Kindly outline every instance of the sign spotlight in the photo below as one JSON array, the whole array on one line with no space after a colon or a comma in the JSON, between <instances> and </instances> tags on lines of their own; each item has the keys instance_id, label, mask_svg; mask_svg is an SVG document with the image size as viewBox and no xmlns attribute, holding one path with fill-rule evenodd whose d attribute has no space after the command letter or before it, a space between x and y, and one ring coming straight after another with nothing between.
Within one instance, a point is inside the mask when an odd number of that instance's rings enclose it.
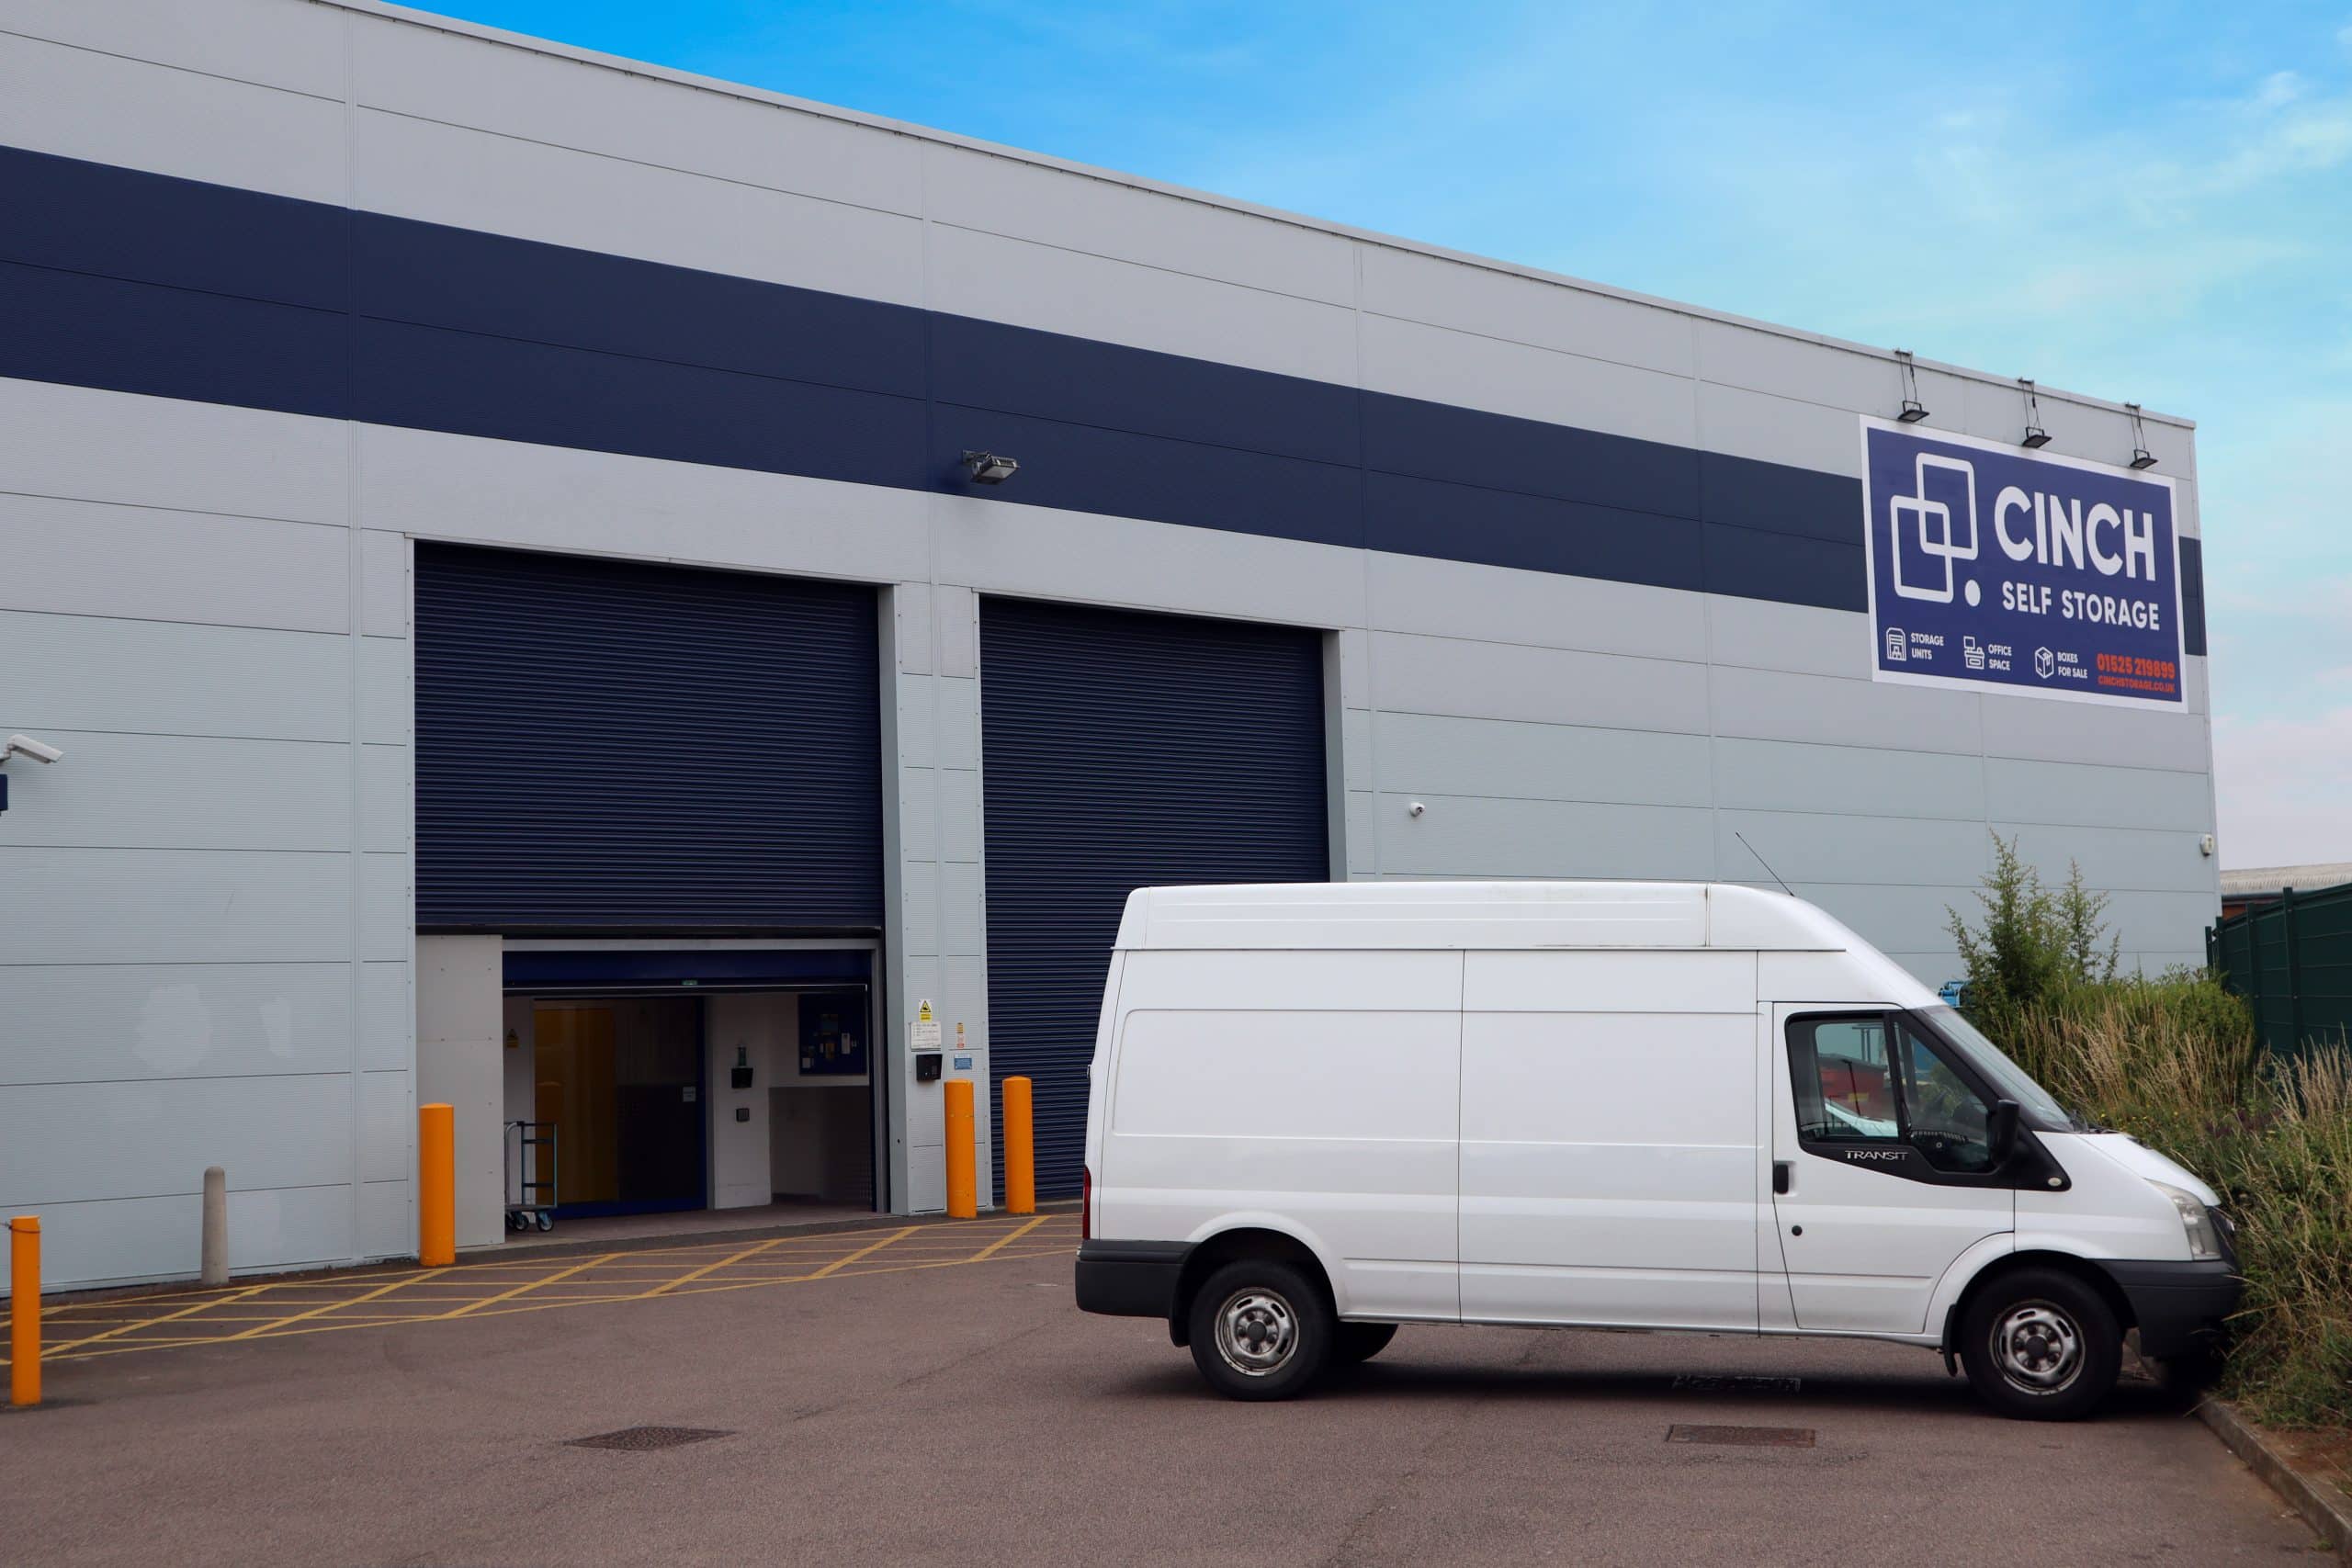
<instances>
[{"instance_id":1,"label":"sign spotlight","mask_svg":"<svg viewBox=\"0 0 2352 1568\"><path fill-rule=\"evenodd\" d=\"M962 455L961 463L971 481L978 484L995 485L1003 483L1017 472L1019 464L1015 458L981 450L966 450Z\"/></svg>"},{"instance_id":2,"label":"sign spotlight","mask_svg":"<svg viewBox=\"0 0 2352 1568\"><path fill-rule=\"evenodd\" d=\"M2133 402L2125 405L2130 413L2133 436L2133 448L2129 466L2136 471L2154 467L2156 459L2147 446L2141 404Z\"/></svg>"},{"instance_id":3,"label":"sign spotlight","mask_svg":"<svg viewBox=\"0 0 2352 1568\"><path fill-rule=\"evenodd\" d=\"M1929 412L1918 399L1916 366L1912 352L1896 348L1895 353L1900 367L1902 393L1898 422L1905 423L1916 423L1927 418Z\"/></svg>"},{"instance_id":4,"label":"sign spotlight","mask_svg":"<svg viewBox=\"0 0 2352 1568\"><path fill-rule=\"evenodd\" d=\"M2051 438L2047 431L2039 424L2038 395L2034 380L2030 378L2018 378L2019 384L2025 390L2028 403L2026 429L2019 444L2027 449L2037 449L2048 444Z\"/></svg>"}]
</instances>

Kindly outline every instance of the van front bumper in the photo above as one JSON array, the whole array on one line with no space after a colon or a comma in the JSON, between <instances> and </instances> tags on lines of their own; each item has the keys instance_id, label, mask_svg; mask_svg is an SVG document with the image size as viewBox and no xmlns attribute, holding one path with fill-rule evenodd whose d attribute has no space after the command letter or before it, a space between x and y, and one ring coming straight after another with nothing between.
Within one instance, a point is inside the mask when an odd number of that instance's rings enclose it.
<instances>
[{"instance_id":1,"label":"van front bumper","mask_svg":"<svg viewBox=\"0 0 2352 1568\"><path fill-rule=\"evenodd\" d=\"M1192 1245L1180 1242L1090 1240L1081 1243L1076 1264L1076 1303L1082 1311L1102 1314L1170 1318L1183 1266Z\"/></svg>"},{"instance_id":2,"label":"van front bumper","mask_svg":"<svg viewBox=\"0 0 2352 1568\"><path fill-rule=\"evenodd\" d=\"M2224 1322L2238 1305L2245 1285L2232 1262L2218 1259L2206 1261L2103 1261L2101 1265L2130 1302L2138 1328L2141 1355L2154 1359L2177 1356L2222 1334Z\"/></svg>"}]
</instances>

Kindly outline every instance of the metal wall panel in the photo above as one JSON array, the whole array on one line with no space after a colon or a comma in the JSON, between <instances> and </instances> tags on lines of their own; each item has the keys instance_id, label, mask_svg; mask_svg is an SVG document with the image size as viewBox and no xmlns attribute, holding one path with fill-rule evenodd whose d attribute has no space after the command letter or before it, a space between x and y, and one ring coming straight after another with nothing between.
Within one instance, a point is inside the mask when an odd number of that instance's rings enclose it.
<instances>
[{"instance_id":1,"label":"metal wall panel","mask_svg":"<svg viewBox=\"0 0 2352 1568\"><path fill-rule=\"evenodd\" d=\"M740 186L785 191L910 215L922 211L921 143L820 115L681 86L645 75L513 48L487 47L455 31L359 14L349 17L355 99L368 108L723 179Z\"/></svg>"},{"instance_id":2,"label":"metal wall panel","mask_svg":"<svg viewBox=\"0 0 2352 1568\"><path fill-rule=\"evenodd\" d=\"M347 192L345 107L338 99L258 86L196 71L166 68L117 55L0 32L0 143L319 201L342 202Z\"/></svg>"},{"instance_id":3,"label":"metal wall panel","mask_svg":"<svg viewBox=\"0 0 2352 1568\"><path fill-rule=\"evenodd\" d=\"M97 6L84 0L9 0L8 31L209 75L339 99L345 85L345 17L330 7L267 0L210 0L199 9L175 0L111 0Z\"/></svg>"},{"instance_id":4,"label":"metal wall panel","mask_svg":"<svg viewBox=\"0 0 2352 1568\"><path fill-rule=\"evenodd\" d=\"M1069 1194L1079 1185L1086 1101L1086 1066L1092 1055L1111 943L1127 895L1139 886L1323 879L1329 874L1321 636L1309 631L990 598L980 614L988 972L993 1079L1023 1073L1035 1079L1040 1193Z\"/></svg>"},{"instance_id":5,"label":"metal wall panel","mask_svg":"<svg viewBox=\"0 0 2352 1568\"><path fill-rule=\"evenodd\" d=\"M0 964L0 1012L9 1019L7 1052L0 1055L0 1084L91 1082L165 1077L345 1073L352 1069L352 979L348 965L333 963L120 964L108 969L103 983L94 983L87 964Z\"/></svg>"},{"instance_id":6,"label":"metal wall panel","mask_svg":"<svg viewBox=\"0 0 2352 1568\"><path fill-rule=\"evenodd\" d=\"M0 608L331 632L347 628L348 537L341 527L118 505L0 492Z\"/></svg>"},{"instance_id":7,"label":"metal wall panel","mask_svg":"<svg viewBox=\"0 0 2352 1568\"><path fill-rule=\"evenodd\" d=\"M416 558L418 924L441 931L872 930L882 924L878 649L874 592L842 584L420 545Z\"/></svg>"},{"instance_id":8,"label":"metal wall panel","mask_svg":"<svg viewBox=\"0 0 2352 1568\"><path fill-rule=\"evenodd\" d=\"M932 143L924 146L926 212L932 222L976 230L1345 307L1355 300L1355 246L1338 234L1245 214L1111 180L1075 178L1062 171L966 148Z\"/></svg>"}]
</instances>

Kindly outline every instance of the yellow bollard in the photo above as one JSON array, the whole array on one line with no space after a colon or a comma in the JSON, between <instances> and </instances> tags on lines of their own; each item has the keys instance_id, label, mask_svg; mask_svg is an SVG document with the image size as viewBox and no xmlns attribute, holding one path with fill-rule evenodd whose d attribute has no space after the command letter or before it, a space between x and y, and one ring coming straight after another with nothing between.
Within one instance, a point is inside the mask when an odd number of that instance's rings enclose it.
<instances>
[{"instance_id":1,"label":"yellow bollard","mask_svg":"<svg viewBox=\"0 0 2352 1568\"><path fill-rule=\"evenodd\" d=\"M1012 1214L1030 1214L1035 1213L1033 1082L1028 1077L1014 1076L1003 1079L1001 1089L1006 1209Z\"/></svg>"},{"instance_id":2,"label":"yellow bollard","mask_svg":"<svg viewBox=\"0 0 2352 1568\"><path fill-rule=\"evenodd\" d=\"M12 1280L10 1403L17 1406L36 1406L40 1401L40 1220L38 1216L16 1216L9 1220Z\"/></svg>"},{"instance_id":3,"label":"yellow bollard","mask_svg":"<svg viewBox=\"0 0 2352 1568\"><path fill-rule=\"evenodd\" d=\"M448 1103L435 1103L419 1106L419 1173L418 1187L419 1262L427 1267L446 1267L455 1262L454 1110Z\"/></svg>"},{"instance_id":4,"label":"yellow bollard","mask_svg":"<svg viewBox=\"0 0 2352 1568\"><path fill-rule=\"evenodd\" d=\"M976 1180L975 1114L972 1081L961 1078L949 1080L944 1087L946 1189L947 1213L959 1219L977 1216Z\"/></svg>"}]
</instances>

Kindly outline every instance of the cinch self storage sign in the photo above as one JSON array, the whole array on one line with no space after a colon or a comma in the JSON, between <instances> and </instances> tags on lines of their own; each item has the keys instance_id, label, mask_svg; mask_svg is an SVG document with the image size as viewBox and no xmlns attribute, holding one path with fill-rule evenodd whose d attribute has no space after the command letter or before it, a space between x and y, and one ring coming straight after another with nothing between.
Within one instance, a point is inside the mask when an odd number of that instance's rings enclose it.
<instances>
[{"instance_id":1,"label":"cinch self storage sign","mask_svg":"<svg viewBox=\"0 0 2352 1568\"><path fill-rule=\"evenodd\" d=\"M1881 681L2138 705L2182 704L2180 583L2171 480L2105 465L2034 455L2008 446L1865 418L1861 431L1873 674Z\"/></svg>"}]
</instances>

